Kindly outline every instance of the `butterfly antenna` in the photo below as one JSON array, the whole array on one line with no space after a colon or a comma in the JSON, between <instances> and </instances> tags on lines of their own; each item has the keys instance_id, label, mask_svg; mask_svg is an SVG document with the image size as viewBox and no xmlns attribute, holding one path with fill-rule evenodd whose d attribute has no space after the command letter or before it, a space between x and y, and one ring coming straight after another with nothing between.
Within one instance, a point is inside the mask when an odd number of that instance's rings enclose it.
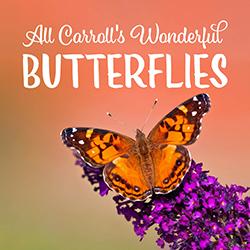
<instances>
[{"instance_id":1,"label":"butterfly antenna","mask_svg":"<svg viewBox=\"0 0 250 250\"><path fill-rule=\"evenodd\" d=\"M158 102L158 98L157 97L154 101L153 105L151 107L150 111L149 111L147 116L141 128L141 130L142 132L149 119L155 107Z\"/></svg>"},{"instance_id":2,"label":"butterfly antenna","mask_svg":"<svg viewBox=\"0 0 250 250\"><path fill-rule=\"evenodd\" d=\"M112 114L113 113L107 112L107 114L106 112L107 116L111 118L117 123L124 127L126 126L127 128L127 124L126 123L116 119ZM135 130L132 132L137 132Z\"/></svg>"}]
</instances>

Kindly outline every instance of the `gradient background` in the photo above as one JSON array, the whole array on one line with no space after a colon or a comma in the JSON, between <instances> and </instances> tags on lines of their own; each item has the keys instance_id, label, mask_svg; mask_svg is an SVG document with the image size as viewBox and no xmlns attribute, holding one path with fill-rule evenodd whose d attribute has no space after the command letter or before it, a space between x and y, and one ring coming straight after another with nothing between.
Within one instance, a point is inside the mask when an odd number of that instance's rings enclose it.
<instances>
[{"instance_id":1,"label":"gradient background","mask_svg":"<svg viewBox=\"0 0 250 250\"><path fill-rule=\"evenodd\" d=\"M250 106L249 94L250 88L250 69L249 1L194 1L187 3L183 1L126 1L17 1L2 2L1 25L1 131L1 168L0 195L1 199L0 212L0 249L75 249L156 249L154 242L155 236L153 231L147 235L143 242L139 242L132 230L132 226L126 222L124 218L116 215L116 209L111 197L100 198L86 180L81 179L82 170L74 165L74 159L69 150L64 147L60 140L59 134L62 128L69 126L91 126L111 129L133 136L133 130L141 125L154 99L158 97L160 101L145 129L146 133L161 117L175 106L193 95L204 91L194 87L189 90L183 88L174 90L165 88L161 77L157 77L158 85L157 89L138 89L140 88L114 90L104 86L98 90L92 86L92 68L83 64L79 66L81 88L72 89L70 62L64 65L61 83L58 88L53 90L46 88L43 84L35 90L27 90L22 85L22 53L29 53L37 55L46 52L52 57L57 53L138 53L145 57L149 53L170 53L173 57L174 81L182 80L184 72L183 57L184 53L207 53L212 56L216 53L223 53L227 56L228 64L225 72L230 80L226 88L218 89L211 87L205 91L210 94L212 101L212 109L203 121L203 129L200 139L190 149L195 160L204 162L204 168L208 170L224 184L236 183L249 186ZM39 23L53 27L56 31L62 24L69 23L76 30L93 28L100 32L108 25L118 24L126 31L139 22L147 27L157 21L163 31L179 31L185 26L191 29L215 23L222 19L228 20L229 28L223 34L224 41L222 45L212 45L205 51L199 46L140 46L136 43L128 41L125 45L81 45L64 48L57 44L53 46L33 46L26 50L22 45L26 31L33 29ZM122 127L105 116L106 111L112 112L118 119L126 122L128 126ZM202 65L203 70L209 72L210 60ZM123 72L123 64L118 62L116 69ZM105 64L102 68L102 80L105 76ZM157 67L163 68L160 62Z\"/></svg>"}]
</instances>

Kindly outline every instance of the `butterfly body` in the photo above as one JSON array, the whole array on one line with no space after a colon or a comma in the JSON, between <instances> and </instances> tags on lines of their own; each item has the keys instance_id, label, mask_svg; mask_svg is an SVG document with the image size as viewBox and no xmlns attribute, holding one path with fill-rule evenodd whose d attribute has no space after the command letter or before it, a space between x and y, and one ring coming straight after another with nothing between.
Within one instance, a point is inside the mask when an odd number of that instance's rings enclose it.
<instances>
[{"instance_id":1,"label":"butterfly body","mask_svg":"<svg viewBox=\"0 0 250 250\"><path fill-rule=\"evenodd\" d=\"M138 129L137 128L136 135L136 152L140 159L140 163L142 170L143 175L149 186L152 190L154 183L154 173L153 160L151 154L151 152L153 148L153 144L148 140L143 132Z\"/></svg>"},{"instance_id":2,"label":"butterfly body","mask_svg":"<svg viewBox=\"0 0 250 250\"><path fill-rule=\"evenodd\" d=\"M135 139L123 135L112 131L93 128L67 128L62 131L62 139L65 144L77 151L84 161L89 165L95 168L104 167L103 172L104 179L108 186L123 196L131 200L144 200L154 193L159 194L164 194L172 191L179 186L188 170L191 162L190 151L184 146L194 143L198 137L200 132L202 118L208 111L210 107L210 100L208 95L204 94L200 94L190 99L178 106L161 120L151 131L147 137L141 130L137 129Z\"/></svg>"}]
</instances>

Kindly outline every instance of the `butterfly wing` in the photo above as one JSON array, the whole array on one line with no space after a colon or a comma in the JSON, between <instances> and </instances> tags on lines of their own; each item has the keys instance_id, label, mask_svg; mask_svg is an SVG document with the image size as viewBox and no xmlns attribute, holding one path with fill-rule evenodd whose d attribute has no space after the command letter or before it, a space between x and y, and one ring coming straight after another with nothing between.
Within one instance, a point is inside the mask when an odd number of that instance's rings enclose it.
<instances>
[{"instance_id":1,"label":"butterfly wing","mask_svg":"<svg viewBox=\"0 0 250 250\"><path fill-rule=\"evenodd\" d=\"M143 200L150 196L152 193L150 184L146 182L141 169L141 164L139 155L132 149L132 150L125 154L115 159L104 168L104 179L110 188L114 190L126 198L133 200Z\"/></svg>"},{"instance_id":2,"label":"butterfly wing","mask_svg":"<svg viewBox=\"0 0 250 250\"><path fill-rule=\"evenodd\" d=\"M201 124L202 117L209 111L210 107L210 97L206 94L199 94L181 104L164 117L151 131L148 136L148 139L154 143L161 144L186 145L194 143L200 134Z\"/></svg>"},{"instance_id":3,"label":"butterfly wing","mask_svg":"<svg viewBox=\"0 0 250 250\"><path fill-rule=\"evenodd\" d=\"M80 154L83 159L93 167L100 167L110 162L116 158L122 155L130 149L134 145L135 141L131 138L111 131L99 129L89 128L67 128L62 131L61 135L63 141L67 146L77 150Z\"/></svg>"},{"instance_id":4,"label":"butterfly wing","mask_svg":"<svg viewBox=\"0 0 250 250\"><path fill-rule=\"evenodd\" d=\"M154 145L151 153L154 165L155 178L154 179L154 193L167 193L178 187L189 168L191 161L191 157L189 151L183 145L188 145L194 143L200 134L201 124L202 117L210 110L210 100L208 94L199 94L181 104L163 118L151 131L148 136L149 141Z\"/></svg>"},{"instance_id":5,"label":"butterfly wing","mask_svg":"<svg viewBox=\"0 0 250 250\"><path fill-rule=\"evenodd\" d=\"M152 151L152 157L154 165L155 170L154 187L154 191L156 194L163 193L167 193L173 190L178 187L189 168L191 160L189 152L186 148L180 145L162 145Z\"/></svg>"}]
</instances>

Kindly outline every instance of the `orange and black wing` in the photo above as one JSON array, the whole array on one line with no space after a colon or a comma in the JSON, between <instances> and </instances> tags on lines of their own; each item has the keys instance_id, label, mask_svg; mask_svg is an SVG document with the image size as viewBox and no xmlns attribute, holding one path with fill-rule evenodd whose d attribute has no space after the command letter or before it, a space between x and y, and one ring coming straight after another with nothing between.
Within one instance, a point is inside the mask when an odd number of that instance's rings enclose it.
<instances>
[{"instance_id":1,"label":"orange and black wing","mask_svg":"<svg viewBox=\"0 0 250 250\"><path fill-rule=\"evenodd\" d=\"M152 152L152 157L154 165L154 174L155 172L154 181L154 192L157 194L167 193L172 191L177 188L182 181L190 166L191 161L191 157L188 150L184 146L180 145L161 145L160 148L155 148Z\"/></svg>"},{"instance_id":2,"label":"orange and black wing","mask_svg":"<svg viewBox=\"0 0 250 250\"><path fill-rule=\"evenodd\" d=\"M77 150L83 159L89 164L94 167L100 167L108 163L127 152L134 144L135 142L132 138L122 135L118 133L106 130L91 128L67 128L62 131L61 136L64 144L73 149Z\"/></svg>"},{"instance_id":3,"label":"orange and black wing","mask_svg":"<svg viewBox=\"0 0 250 250\"><path fill-rule=\"evenodd\" d=\"M194 143L200 134L201 124L202 117L209 111L210 107L210 97L206 94L199 94L181 104L164 117L151 131L148 136L148 139L157 144L188 145Z\"/></svg>"},{"instance_id":4,"label":"orange and black wing","mask_svg":"<svg viewBox=\"0 0 250 250\"><path fill-rule=\"evenodd\" d=\"M133 200L144 200L152 194L151 184L146 181L142 172L141 165L141 161L139 156L133 149L125 154L115 159L110 163L105 166L104 171L104 179L110 188L114 190L126 198Z\"/></svg>"}]
</instances>

